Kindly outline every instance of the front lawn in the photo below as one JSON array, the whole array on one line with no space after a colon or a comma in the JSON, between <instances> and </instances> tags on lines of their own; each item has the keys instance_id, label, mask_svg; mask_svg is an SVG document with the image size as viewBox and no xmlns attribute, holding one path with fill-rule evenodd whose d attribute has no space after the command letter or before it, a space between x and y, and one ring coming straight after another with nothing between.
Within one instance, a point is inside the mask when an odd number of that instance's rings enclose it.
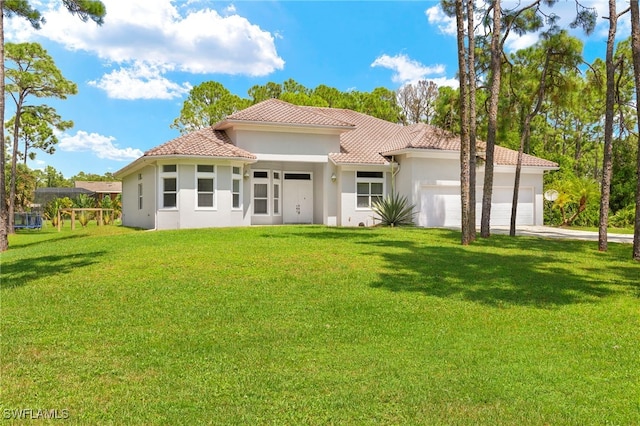
<instances>
[{"instance_id":1,"label":"front lawn","mask_svg":"<svg viewBox=\"0 0 640 426\"><path fill-rule=\"evenodd\" d=\"M630 260L630 246L612 243L608 253L597 252L597 243L498 236L462 248L458 232L444 230L301 227L267 227L149 232L110 226L58 231L25 232L10 238L11 249L1 255L0 326L0 409L5 420L55 410L76 424L442 424L533 425L640 424L640 265Z\"/></svg>"}]
</instances>

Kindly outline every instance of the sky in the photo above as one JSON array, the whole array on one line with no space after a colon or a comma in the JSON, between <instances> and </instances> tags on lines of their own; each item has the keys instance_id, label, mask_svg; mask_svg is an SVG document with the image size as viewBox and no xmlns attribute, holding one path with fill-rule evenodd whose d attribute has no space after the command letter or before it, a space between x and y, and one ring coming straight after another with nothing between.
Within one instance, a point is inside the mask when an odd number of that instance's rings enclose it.
<instances>
[{"instance_id":1,"label":"sky","mask_svg":"<svg viewBox=\"0 0 640 426\"><path fill-rule=\"evenodd\" d=\"M25 20L14 17L5 19L5 42L38 42L47 50L64 76L78 85L78 93L64 100L31 98L31 105L45 103L54 107L64 120L73 120L74 127L58 135L59 143L53 156L39 151L35 160L27 162L31 169L43 169L50 164L68 179L80 172L100 174L114 173L139 157L147 150L179 136L170 125L178 116L190 89L206 81L218 81L237 96L248 98L248 88L271 81L281 83L291 78L309 88L324 84L342 90L370 91L381 86L394 90L421 79L431 80L440 85L456 86L457 57L454 21L444 15L437 1L239 1L183 0L103 0L107 10L104 25L98 26L91 21L84 23L61 7L62 1L29 0L47 19L41 30L33 30ZM578 30L570 31L585 42L584 59L604 58L608 26L607 0L583 0L583 4L595 8L599 16L596 31L588 37ZM560 25L568 27L576 8L573 0L560 0L551 11L560 17ZM533 34L520 37L511 37L505 47L511 51L533 45L539 36ZM619 25L619 39L629 37L629 21L626 17ZM16 112L7 97L7 120ZM621 9L626 1L618 0Z\"/></svg>"}]
</instances>

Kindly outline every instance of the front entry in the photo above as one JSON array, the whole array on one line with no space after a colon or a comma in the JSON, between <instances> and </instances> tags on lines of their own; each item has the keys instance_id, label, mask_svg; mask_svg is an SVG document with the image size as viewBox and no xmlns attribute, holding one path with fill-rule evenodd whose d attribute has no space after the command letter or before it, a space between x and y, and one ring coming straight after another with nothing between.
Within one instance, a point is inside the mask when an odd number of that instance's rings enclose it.
<instances>
[{"instance_id":1,"label":"front entry","mask_svg":"<svg viewBox=\"0 0 640 426\"><path fill-rule=\"evenodd\" d=\"M283 197L283 222L286 224L309 224L313 223L313 185L311 173L298 173L284 172Z\"/></svg>"}]
</instances>

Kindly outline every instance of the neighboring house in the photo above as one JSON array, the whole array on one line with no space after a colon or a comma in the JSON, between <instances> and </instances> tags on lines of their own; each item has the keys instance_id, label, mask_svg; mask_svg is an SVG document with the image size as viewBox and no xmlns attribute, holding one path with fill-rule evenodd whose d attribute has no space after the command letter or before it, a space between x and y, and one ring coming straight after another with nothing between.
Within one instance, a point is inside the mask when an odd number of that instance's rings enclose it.
<instances>
[{"instance_id":1,"label":"neighboring house","mask_svg":"<svg viewBox=\"0 0 640 426\"><path fill-rule=\"evenodd\" d=\"M53 200L59 198L63 198L67 197L71 199L74 199L82 194L92 196L93 192L83 188L59 187L46 187L42 188L36 188L34 196L34 207L43 207Z\"/></svg>"},{"instance_id":2,"label":"neighboring house","mask_svg":"<svg viewBox=\"0 0 640 426\"><path fill-rule=\"evenodd\" d=\"M310 223L337 226L370 226L376 223L371 202L395 189L416 205L415 223L420 226L435 227L460 226L460 143L458 137L427 124L398 125L350 110L299 106L271 99L232 114L214 126L184 135L147 151L142 157L115 173L122 181L123 225L151 229L168 229ZM540 225L543 221L543 173L558 168L556 163L524 154L521 180L517 223L521 225ZM492 225L507 225L510 218L511 202L517 152L496 146L492 218ZM483 169L478 167L477 212L481 211Z\"/></svg>"},{"instance_id":3,"label":"neighboring house","mask_svg":"<svg viewBox=\"0 0 640 426\"><path fill-rule=\"evenodd\" d=\"M108 195L112 200L122 193L122 183L118 181L75 181L75 188L81 188L90 191L94 196L100 203L104 197Z\"/></svg>"}]
</instances>

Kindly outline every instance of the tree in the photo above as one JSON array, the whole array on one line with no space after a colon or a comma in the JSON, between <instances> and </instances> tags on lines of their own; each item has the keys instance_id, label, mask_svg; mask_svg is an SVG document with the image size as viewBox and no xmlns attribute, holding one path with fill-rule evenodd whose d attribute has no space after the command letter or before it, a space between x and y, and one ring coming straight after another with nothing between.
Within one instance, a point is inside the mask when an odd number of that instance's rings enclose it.
<instances>
[{"instance_id":1,"label":"tree","mask_svg":"<svg viewBox=\"0 0 640 426\"><path fill-rule=\"evenodd\" d=\"M16 180L16 166L19 150L19 140L22 133L21 117L30 97L52 97L64 99L69 95L77 93L77 88L76 84L64 78L51 57L38 43L23 43L19 44L5 43L5 59L10 62L12 66L5 66L5 76L7 80L5 91L9 93L15 104L16 112L13 121L13 145L11 165L11 177L8 214L9 212L9 232L13 232L13 217Z\"/></svg>"},{"instance_id":2,"label":"tree","mask_svg":"<svg viewBox=\"0 0 640 426\"><path fill-rule=\"evenodd\" d=\"M635 208L634 239L632 256L635 261L640 261L640 14L638 2L632 0L630 9L631 11L631 25L632 53L636 94L636 104L637 122L639 133L637 136L638 140L637 161L636 187Z\"/></svg>"},{"instance_id":3,"label":"tree","mask_svg":"<svg viewBox=\"0 0 640 426\"><path fill-rule=\"evenodd\" d=\"M36 149L41 150L48 154L54 154L58 139L54 130L63 131L73 127L73 121L67 120L62 120L61 116L57 114L56 110L46 105L30 106L30 105L23 108L20 118L20 134L18 138L23 141L24 150L18 155L22 155L25 166L27 162L27 158L34 160L37 154L31 150ZM15 116L5 124L11 135L15 129Z\"/></svg>"},{"instance_id":4,"label":"tree","mask_svg":"<svg viewBox=\"0 0 640 426\"><path fill-rule=\"evenodd\" d=\"M4 65L5 57L4 24L4 17L18 16L28 20L34 28L39 29L44 20L38 10L31 7L27 0L0 0L0 64ZM106 11L103 3L99 0L61 0L69 12L77 16L84 22L90 19L99 25L102 25ZM0 252L7 250L8 246L8 233L9 229L8 206L6 202L6 195L4 191L0 191ZM0 132L0 184L0 188L4 188L6 179L5 168L6 161L5 150L4 132ZM4 66L0 66L0 93L5 94L5 75ZM0 118L4 123L5 111L4 96L0 96Z\"/></svg>"},{"instance_id":5,"label":"tree","mask_svg":"<svg viewBox=\"0 0 640 426\"><path fill-rule=\"evenodd\" d=\"M627 11L618 14L616 8L616 0L609 0L609 26L607 42L605 62L606 70L606 91L605 114L604 143L603 165L601 190L599 230L598 249L605 252L608 248L607 235L612 169L612 155L615 97L615 71L617 66L614 62L614 47L617 30L617 22L620 16Z\"/></svg>"},{"instance_id":6,"label":"tree","mask_svg":"<svg viewBox=\"0 0 640 426\"><path fill-rule=\"evenodd\" d=\"M249 106L249 101L233 94L220 83L212 81L206 81L197 86L193 87L184 103L179 117L175 119L173 123L170 127L178 130L183 134L199 129L214 125L225 117Z\"/></svg>"},{"instance_id":7,"label":"tree","mask_svg":"<svg viewBox=\"0 0 640 426\"><path fill-rule=\"evenodd\" d=\"M517 99L522 118L520 143L515 174L510 227L510 235L515 236L520 179L524 152L530 141L532 123L534 119L541 111L545 97L553 90L560 94L571 79L566 79L564 73L578 72L577 67L582 61L582 43L578 40L569 36L565 31L556 32L552 29L551 33L546 33L541 41L536 46L516 53L511 78L511 90Z\"/></svg>"},{"instance_id":8,"label":"tree","mask_svg":"<svg viewBox=\"0 0 640 426\"><path fill-rule=\"evenodd\" d=\"M500 93L503 46L504 40L501 42L501 34L502 28L501 24L502 18L501 0L492 0L492 28L490 50L491 54L489 71L490 77L490 81L489 85L490 91L488 111L488 121L485 154L483 193L481 221L481 237L486 238L490 237L490 218L492 202L494 166L494 155L496 142L499 98Z\"/></svg>"},{"instance_id":9,"label":"tree","mask_svg":"<svg viewBox=\"0 0 640 426\"><path fill-rule=\"evenodd\" d=\"M421 122L430 123L434 113L435 103L438 93L438 87L434 82L425 80L420 80L414 84L408 83L401 87L397 91L397 102L402 111L402 120L403 124L411 124Z\"/></svg>"},{"instance_id":10,"label":"tree","mask_svg":"<svg viewBox=\"0 0 640 426\"><path fill-rule=\"evenodd\" d=\"M467 50L465 46L465 22L464 17L467 10L467 2L472 0L455 0L455 12L457 32L458 61L460 89L460 124L461 128L460 137L460 165L461 169L460 174L461 200L461 243L466 246L472 242L470 227L476 225L469 222L470 199L470 152L469 107L470 103L469 94L469 67L474 65L468 63L469 59L467 55ZM467 32L471 33L472 29Z\"/></svg>"}]
</instances>

